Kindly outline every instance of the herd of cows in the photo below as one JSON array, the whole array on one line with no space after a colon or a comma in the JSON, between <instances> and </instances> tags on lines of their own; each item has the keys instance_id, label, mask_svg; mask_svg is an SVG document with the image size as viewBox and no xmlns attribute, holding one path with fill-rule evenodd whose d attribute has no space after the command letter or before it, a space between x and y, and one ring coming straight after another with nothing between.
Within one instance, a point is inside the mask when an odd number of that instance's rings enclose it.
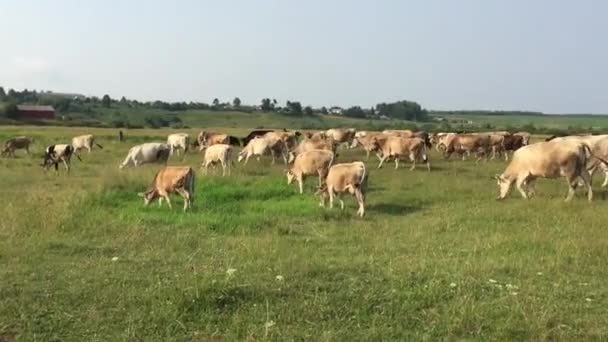
<instances>
[{"instance_id":1,"label":"herd of cows","mask_svg":"<svg viewBox=\"0 0 608 342\"><path fill-rule=\"evenodd\" d=\"M371 152L376 154L379 160L378 169L388 160L394 160L397 169L401 160L408 160L412 163L411 170L415 169L418 163L424 163L430 172L429 149L433 147L446 158L458 153L463 159L473 154L477 160L504 157L507 161L512 154L512 159L503 173L495 176L499 189L498 199L505 199L514 185L523 198L528 198L535 193L534 182L537 178L565 178L569 189L566 201L571 200L577 186L584 185L587 189L588 201L592 200L591 178L596 170L602 170L606 176L602 187L608 186L608 135L581 135L550 138L543 142L530 143L530 133L489 132L468 134L412 132L408 130L360 131L353 129L330 129L326 131L301 133L296 131L278 130L255 130L242 139L226 134L202 131L193 142L187 133L170 134L165 142L154 142L137 145L131 148L119 168L135 167L150 163L167 164L170 156L184 154L193 149L198 149L203 155L202 170L206 173L209 167L221 166L223 175L230 174L234 161L234 151L239 146L245 146L238 152L237 161L247 163L251 157L271 156L273 165L279 156L287 166L286 175L288 184L296 181L302 194L304 181L307 176L318 176L319 187L315 195L320 197L322 207L329 198L329 207L333 207L334 199L338 199L343 210L344 204L340 196L344 193L352 193L358 204L357 214L362 217L365 213L366 186L369 175L364 162L336 163L339 148L360 148L365 151L368 159ZM139 194L147 205L157 198L160 206L164 199L171 208L170 194L175 193L184 198L184 212L192 206L194 193L195 173L190 166L166 166L157 172L150 188L145 192ZM95 141L94 135L73 137L71 144L57 144L48 146L45 150L42 165L46 171L54 166L57 172L59 163L63 163L69 173L72 155L78 157L81 150L90 152L94 146L103 147ZM3 156L15 156L16 149L25 149L28 154L32 139L24 136L7 139L1 152Z\"/></svg>"}]
</instances>

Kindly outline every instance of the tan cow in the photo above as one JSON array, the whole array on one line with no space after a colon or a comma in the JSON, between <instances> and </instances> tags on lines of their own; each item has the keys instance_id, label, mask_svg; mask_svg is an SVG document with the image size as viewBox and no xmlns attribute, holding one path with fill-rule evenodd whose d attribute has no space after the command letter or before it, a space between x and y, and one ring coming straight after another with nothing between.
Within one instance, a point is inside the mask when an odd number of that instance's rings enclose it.
<instances>
[{"instance_id":1,"label":"tan cow","mask_svg":"<svg viewBox=\"0 0 608 342\"><path fill-rule=\"evenodd\" d=\"M209 165L220 164L222 168L222 176L225 176L227 169L230 176L232 164L232 153L233 149L231 145L223 144L216 144L210 146L205 149L203 160L201 166L206 175Z\"/></svg>"},{"instance_id":2,"label":"tan cow","mask_svg":"<svg viewBox=\"0 0 608 342\"><path fill-rule=\"evenodd\" d=\"M319 178L319 187L321 187L329 169L334 160L334 153L326 150L312 150L300 154L296 156L293 166L286 171L287 180L287 184L290 185L294 179L298 182L300 194L303 194L303 183L307 175L311 175L318 174Z\"/></svg>"},{"instance_id":3,"label":"tan cow","mask_svg":"<svg viewBox=\"0 0 608 342\"><path fill-rule=\"evenodd\" d=\"M305 137L292 152L289 153L289 157L288 162L290 163L294 160L296 156L302 153L312 150L327 150L333 152L335 155L337 144L331 137L325 139L321 138L307 138Z\"/></svg>"},{"instance_id":4,"label":"tan cow","mask_svg":"<svg viewBox=\"0 0 608 342\"><path fill-rule=\"evenodd\" d=\"M227 134L201 131L197 137L197 141L201 150L205 147L217 144L230 144L230 136Z\"/></svg>"},{"instance_id":5,"label":"tan cow","mask_svg":"<svg viewBox=\"0 0 608 342\"><path fill-rule=\"evenodd\" d=\"M95 145L101 149L103 149L103 147L99 144L95 142L95 139L93 135L89 134L85 135L83 135L74 137L72 140L72 147L74 148L74 152L79 153L81 149L86 149L88 153L90 153L92 149L93 145Z\"/></svg>"},{"instance_id":6,"label":"tan cow","mask_svg":"<svg viewBox=\"0 0 608 342\"><path fill-rule=\"evenodd\" d=\"M435 148L437 152L445 152L447 148L448 143L457 135L456 133L452 133L440 132L441 133L436 133L431 136L431 141L434 145L435 143Z\"/></svg>"},{"instance_id":7,"label":"tan cow","mask_svg":"<svg viewBox=\"0 0 608 342\"><path fill-rule=\"evenodd\" d=\"M348 144L352 144L353 138L354 138L356 133L356 129L352 128L347 128L349 129L330 129L325 132L325 133L327 137L331 137L337 144L347 143Z\"/></svg>"},{"instance_id":8,"label":"tan cow","mask_svg":"<svg viewBox=\"0 0 608 342\"><path fill-rule=\"evenodd\" d=\"M574 141L584 143L590 148L592 155L600 158L607 159L608 157L608 135L574 135L572 136L558 137L551 140L556 142L563 141ZM598 161L598 158L590 158L587 166L591 176L599 169L605 173L605 178L602 187L606 187L608 184L608 168L602 163Z\"/></svg>"},{"instance_id":9,"label":"tan cow","mask_svg":"<svg viewBox=\"0 0 608 342\"><path fill-rule=\"evenodd\" d=\"M458 134L451 138L447 143L444 155L447 159L455 152L461 154L464 161L465 157L465 153L467 154L476 153L478 162L484 155L488 159L490 147L490 135L470 134Z\"/></svg>"},{"instance_id":10,"label":"tan cow","mask_svg":"<svg viewBox=\"0 0 608 342\"><path fill-rule=\"evenodd\" d=\"M276 161L276 156L281 155L286 165L287 163L287 149L286 145L282 140L274 141L267 139L263 136L257 136L250 140L243 150L239 152L237 161L240 162L245 158L245 164L247 164L249 159L253 156L257 156L258 163L260 161L260 157L266 155L270 154L272 158L272 165L274 165Z\"/></svg>"},{"instance_id":11,"label":"tan cow","mask_svg":"<svg viewBox=\"0 0 608 342\"><path fill-rule=\"evenodd\" d=\"M381 153L375 141L379 143L379 144L383 144L384 142L389 136L379 132L366 132L365 135L355 136L351 145L350 148L355 148L359 146L366 152L366 160L369 160L370 153L375 151L379 161L382 157ZM360 131L356 133L361 133Z\"/></svg>"},{"instance_id":12,"label":"tan cow","mask_svg":"<svg viewBox=\"0 0 608 342\"><path fill-rule=\"evenodd\" d=\"M337 164L330 167L325 183L316 193L321 199L320 206L324 206L328 196L330 203L330 208L333 208L333 201L337 194L342 210L344 209L344 203L341 198L341 193L348 192L354 195L359 206L357 213L362 218L365 213L365 195L367 184L367 176L365 164L363 162L357 161L358 162Z\"/></svg>"},{"instance_id":13,"label":"tan cow","mask_svg":"<svg viewBox=\"0 0 608 342\"><path fill-rule=\"evenodd\" d=\"M501 175L495 175L500 193L497 199L504 199L509 193L514 182L517 189L524 199L528 199L530 195L534 194L534 182L536 178L554 178L565 177L569 188L568 194L565 200L570 201L574 195L579 177L583 182L587 190L588 201L592 201L593 195L590 175L585 169L591 152L588 145L577 141L568 140L564 141L554 141L538 143L522 147L515 152L510 163Z\"/></svg>"},{"instance_id":14,"label":"tan cow","mask_svg":"<svg viewBox=\"0 0 608 342\"><path fill-rule=\"evenodd\" d=\"M8 155L9 156L15 157L15 150L20 149L25 149L26 153L29 154L29 147L33 140L34 139L24 136L18 136L9 139L5 141L3 149L1 153L2 156Z\"/></svg>"},{"instance_id":15,"label":"tan cow","mask_svg":"<svg viewBox=\"0 0 608 342\"><path fill-rule=\"evenodd\" d=\"M188 151L190 144L190 137L188 133L174 133L169 135L168 134L167 143L170 147L170 154L173 155L174 153L178 156L182 149L184 153L183 158Z\"/></svg>"},{"instance_id":16,"label":"tan cow","mask_svg":"<svg viewBox=\"0 0 608 342\"><path fill-rule=\"evenodd\" d=\"M146 192L137 194L144 198L144 202L146 206L158 197L159 208L161 206L164 198L171 210L172 207L169 194L176 193L180 195L184 200L184 213L187 209L192 207L194 196L195 173L191 167L183 166L168 166L157 172L150 188Z\"/></svg>"},{"instance_id":17,"label":"tan cow","mask_svg":"<svg viewBox=\"0 0 608 342\"><path fill-rule=\"evenodd\" d=\"M409 169L413 171L416 167L416 161L421 158L427 165L428 172L430 169L430 163L428 159L426 146L423 139L417 138L407 138L399 136L390 136L384 140L377 137L372 137L372 142L377 150L381 151L382 157L377 168L381 168L384 162L389 158L394 158L395 162L395 169L398 169L400 159L404 157L408 156L413 166Z\"/></svg>"},{"instance_id":18,"label":"tan cow","mask_svg":"<svg viewBox=\"0 0 608 342\"><path fill-rule=\"evenodd\" d=\"M69 173L71 168L71 157L75 154L73 146L68 144L58 144L54 145L51 145L46 148L45 151L43 162L41 165L46 172L52 166L54 166L56 173L58 170L58 166L59 162L63 163L67 172ZM76 155L79 159L81 158L77 155Z\"/></svg>"}]
</instances>

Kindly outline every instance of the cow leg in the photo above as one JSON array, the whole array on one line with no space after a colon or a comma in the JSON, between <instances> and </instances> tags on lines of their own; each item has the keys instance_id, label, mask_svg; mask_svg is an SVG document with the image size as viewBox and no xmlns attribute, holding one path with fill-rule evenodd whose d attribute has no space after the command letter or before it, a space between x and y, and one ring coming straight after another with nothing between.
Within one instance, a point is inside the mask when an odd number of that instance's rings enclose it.
<instances>
[{"instance_id":1,"label":"cow leg","mask_svg":"<svg viewBox=\"0 0 608 342\"><path fill-rule=\"evenodd\" d=\"M344 210L345 207L344 202L342 198L342 195L340 195L339 194L338 199L340 203L341 210Z\"/></svg>"},{"instance_id":2,"label":"cow leg","mask_svg":"<svg viewBox=\"0 0 608 342\"><path fill-rule=\"evenodd\" d=\"M329 199L329 205L330 209L333 209L333 205L335 194L333 188L334 187L328 187Z\"/></svg>"},{"instance_id":3,"label":"cow leg","mask_svg":"<svg viewBox=\"0 0 608 342\"><path fill-rule=\"evenodd\" d=\"M380 159L380 162L378 166L378 168L379 170L382 166L387 157L386 154L384 157L383 155Z\"/></svg>"},{"instance_id":4,"label":"cow leg","mask_svg":"<svg viewBox=\"0 0 608 342\"><path fill-rule=\"evenodd\" d=\"M366 161L369 161L370 151L368 150L366 150Z\"/></svg>"},{"instance_id":5,"label":"cow leg","mask_svg":"<svg viewBox=\"0 0 608 342\"><path fill-rule=\"evenodd\" d=\"M184 204L183 211L186 212L190 205L190 196L189 192L182 188L180 189L176 189L176 190L180 196L184 199Z\"/></svg>"},{"instance_id":6,"label":"cow leg","mask_svg":"<svg viewBox=\"0 0 608 342\"><path fill-rule=\"evenodd\" d=\"M586 172L586 170L582 170L580 177L582 180L584 185L587 189L587 193L588 201L591 202L593 198L593 193L591 183L591 178L589 174L589 173Z\"/></svg>"},{"instance_id":7,"label":"cow leg","mask_svg":"<svg viewBox=\"0 0 608 342\"><path fill-rule=\"evenodd\" d=\"M161 196L158 198L158 206L159 208L162 207L162 203L164 198L165 197Z\"/></svg>"},{"instance_id":8,"label":"cow leg","mask_svg":"<svg viewBox=\"0 0 608 342\"><path fill-rule=\"evenodd\" d=\"M567 196L565 200L567 202L571 201L571 200L575 194L575 190L577 186L578 181L578 177L574 175L567 175L566 178L568 185L569 188Z\"/></svg>"},{"instance_id":9,"label":"cow leg","mask_svg":"<svg viewBox=\"0 0 608 342\"><path fill-rule=\"evenodd\" d=\"M357 187L355 190L354 194L356 199L359 206L357 213L360 217L363 217L365 212L364 205L365 197L363 193L362 192L360 187Z\"/></svg>"},{"instance_id":10,"label":"cow leg","mask_svg":"<svg viewBox=\"0 0 608 342\"><path fill-rule=\"evenodd\" d=\"M225 160L221 159L223 160L220 160L221 165L222 169L222 175L224 178L226 171L226 164Z\"/></svg>"},{"instance_id":11,"label":"cow leg","mask_svg":"<svg viewBox=\"0 0 608 342\"><path fill-rule=\"evenodd\" d=\"M410 172L411 171L415 170L416 166L416 162L417 156L412 152L410 152L410 160L412 163L412 167L410 168Z\"/></svg>"},{"instance_id":12,"label":"cow leg","mask_svg":"<svg viewBox=\"0 0 608 342\"><path fill-rule=\"evenodd\" d=\"M275 152L271 149L270 153L271 153L272 160L271 165L274 165L275 163Z\"/></svg>"},{"instance_id":13,"label":"cow leg","mask_svg":"<svg viewBox=\"0 0 608 342\"><path fill-rule=\"evenodd\" d=\"M603 187L607 187L608 185L608 167L606 167L605 165L602 167L605 175L605 177L604 181L601 186Z\"/></svg>"},{"instance_id":14,"label":"cow leg","mask_svg":"<svg viewBox=\"0 0 608 342\"><path fill-rule=\"evenodd\" d=\"M172 209L172 205L170 199L169 194L166 194L162 197L164 197L166 202L170 209Z\"/></svg>"},{"instance_id":15,"label":"cow leg","mask_svg":"<svg viewBox=\"0 0 608 342\"><path fill-rule=\"evenodd\" d=\"M297 180L299 187L300 194L303 194L303 175L298 175L297 178Z\"/></svg>"},{"instance_id":16,"label":"cow leg","mask_svg":"<svg viewBox=\"0 0 608 342\"><path fill-rule=\"evenodd\" d=\"M524 182L525 190L526 191L529 197L531 197L535 195L536 194L535 189L535 178L531 177L527 177L529 178Z\"/></svg>"},{"instance_id":17,"label":"cow leg","mask_svg":"<svg viewBox=\"0 0 608 342\"><path fill-rule=\"evenodd\" d=\"M398 169L399 167L399 157L397 157L399 156L395 157L395 169Z\"/></svg>"},{"instance_id":18,"label":"cow leg","mask_svg":"<svg viewBox=\"0 0 608 342\"><path fill-rule=\"evenodd\" d=\"M524 186L528 178L528 175L520 175L522 176L518 176L516 182L516 187L524 199L529 199L529 197Z\"/></svg>"}]
</instances>

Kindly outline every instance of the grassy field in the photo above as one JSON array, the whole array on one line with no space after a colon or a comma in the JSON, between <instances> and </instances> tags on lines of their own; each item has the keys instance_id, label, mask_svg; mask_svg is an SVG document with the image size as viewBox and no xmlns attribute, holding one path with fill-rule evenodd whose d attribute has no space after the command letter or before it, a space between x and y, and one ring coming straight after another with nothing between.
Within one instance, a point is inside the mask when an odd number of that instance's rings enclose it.
<instances>
[{"instance_id":1,"label":"grassy field","mask_svg":"<svg viewBox=\"0 0 608 342\"><path fill-rule=\"evenodd\" d=\"M536 116L532 115L464 115L456 114L454 115L446 115L440 116L449 120L468 120L472 121L474 126L481 126L489 124L497 128L503 129L509 127L521 127L525 125L532 125L537 128L560 129L565 129L569 127L588 129L608 130L608 115L540 115Z\"/></svg>"},{"instance_id":2,"label":"grassy field","mask_svg":"<svg viewBox=\"0 0 608 342\"><path fill-rule=\"evenodd\" d=\"M505 162L444 161L433 154L433 171L384 168L376 171L376 160L368 161L370 177L366 217L358 220L354 200L346 198L346 211L323 209L311 194L316 180L309 178L304 196L286 184L282 165L270 166L268 160L238 166L230 177L197 174L195 209L189 213L153 206L145 208L136 193L145 190L159 166L154 165L120 171L117 167L131 145L142 141L162 141L170 130L130 130L124 143L116 142L116 130L78 128L2 127L0 139L24 133L36 137L34 155L0 159L0 186L2 197L0 228L0 340L108 341L113 340L440 340L603 340L608 338L608 295L606 263L608 257L606 194L596 186L596 200L589 205L581 193L570 203L564 203L566 181L539 181L536 198L526 202L514 194L504 202L496 202L497 188L491 177L505 168ZM73 162L73 174L44 174L39 166L43 145L69 141L69 137L86 132L94 133L104 148ZM183 161L172 159L169 164L199 165L201 157L193 152ZM360 151L340 151L339 162L365 158ZM246 129L218 129L242 136Z\"/></svg>"}]
</instances>

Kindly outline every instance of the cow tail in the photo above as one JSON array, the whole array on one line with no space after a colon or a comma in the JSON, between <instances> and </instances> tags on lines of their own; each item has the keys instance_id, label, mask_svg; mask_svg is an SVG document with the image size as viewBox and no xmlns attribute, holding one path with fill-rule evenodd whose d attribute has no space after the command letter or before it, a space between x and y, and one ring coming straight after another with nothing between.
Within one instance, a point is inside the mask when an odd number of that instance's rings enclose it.
<instances>
[{"instance_id":1,"label":"cow tail","mask_svg":"<svg viewBox=\"0 0 608 342\"><path fill-rule=\"evenodd\" d=\"M82 160L79 154L77 153L75 153L75 148L73 146L69 145L68 146L67 148L70 149L69 154L71 155L75 155L80 162L82 162Z\"/></svg>"},{"instance_id":2,"label":"cow tail","mask_svg":"<svg viewBox=\"0 0 608 342\"><path fill-rule=\"evenodd\" d=\"M103 149L103 146L98 143L95 143L95 145L101 149Z\"/></svg>"},{"instance_id":3,"label":"cow tail","mask_svg":"<svg viewBox=\"0 0 608 342\"><path fill-rule=\"evenodd\" d=\"M585 168L590 158L594 158L598 160L598 162L588 169L593 169L598 165L596 164L602 163L606 166L608 166L608 161L594 154L591 150L590 146L585 143L582 143L583 152L583 159L584 157L583 164L583 168Z\"/></svg>"},{"instance_id":4,"label":"cow tail","mask_svg":"<svg viewBox=\"0 0 608 342\"><path fill-rule=\"evenodd\" d=\"M191 202L192 204L194 200L195 182L196 179L194 171L191 169L190 168L189 175L189 179L188 190L190 194Z\"/></svg>"},{"instance_id":5,"label":"cow tail","mask_svg":"<svg viewBox=\"0 0 608 342\"><path fill-rule=\"evenodd\" d=\"M422 157L424 162L427 163L428 163L428 154L427 145L425 144L423 144L422 149Z\"/></svg>"}]
</instances>

